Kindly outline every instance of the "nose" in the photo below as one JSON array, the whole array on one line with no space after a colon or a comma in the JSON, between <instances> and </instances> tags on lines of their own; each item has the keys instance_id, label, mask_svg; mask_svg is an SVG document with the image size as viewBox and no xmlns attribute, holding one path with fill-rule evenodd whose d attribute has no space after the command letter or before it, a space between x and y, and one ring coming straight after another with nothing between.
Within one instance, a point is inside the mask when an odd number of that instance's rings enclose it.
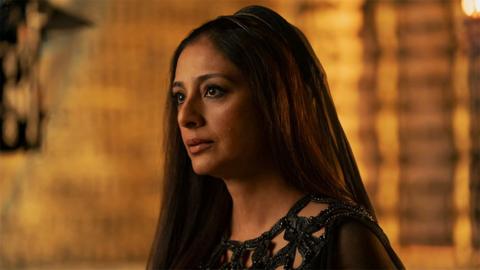
<instances>
[{"instance_id":1,"label":"nose","mask_svg":"<svg viewBox=\"0 0 480 270\"><path fill-rule=\"evenodd\" d=\"M200 127L205 124L205 119L203 115L201 104L194 99L187 99L182 105L178 107L178 112L177 119L179 126L191 129Z\"/></svg>"}]
</instances>

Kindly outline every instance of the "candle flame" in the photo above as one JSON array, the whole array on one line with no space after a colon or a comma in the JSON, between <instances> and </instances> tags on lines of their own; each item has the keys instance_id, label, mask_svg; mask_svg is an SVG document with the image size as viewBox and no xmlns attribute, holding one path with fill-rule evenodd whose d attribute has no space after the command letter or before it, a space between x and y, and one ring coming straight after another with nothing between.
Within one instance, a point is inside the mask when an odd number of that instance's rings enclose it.
<instances>
[{"instance_id":1,"label":"candle flame","mask_svg":"<svg viewBox=\"0 0 480 270\"><path fill-rule=\"evenodd\" d=\"M462 6L463 10L467 16L470 16L476 18L480 18L480 0L462 0Z\"/></svg>"}]
</instances>

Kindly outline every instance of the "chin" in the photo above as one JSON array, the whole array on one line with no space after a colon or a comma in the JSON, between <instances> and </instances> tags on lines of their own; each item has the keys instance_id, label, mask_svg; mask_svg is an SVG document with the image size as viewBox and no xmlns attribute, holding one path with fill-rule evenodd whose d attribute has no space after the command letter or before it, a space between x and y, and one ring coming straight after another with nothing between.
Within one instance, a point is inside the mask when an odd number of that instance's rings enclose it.
<instances>
[{"instance_id":1,"label":"chin","mask_svg":"<svg viewBox=\"0 0 480 270\"><path fill-rule=\"evenodd\" d=\"M204 164L206 163L192 161L192 167L194 172L198 175L211 175L214 171L214 170L210 164Z\"/></svg>"},{"instance_id":2,"label":"chin","mask_svg":"<svg viewBox=\"0 0 480 270\"><path fill-rule=\"evenodd\" d=\"M195 174L200 175L208 175L217 178L222 178L226 176L226 171L223 169L227 166L223 165L218 164L220 163L206 162L198 162L192 161L192 168Z\"/></svg>"}]
</instances>

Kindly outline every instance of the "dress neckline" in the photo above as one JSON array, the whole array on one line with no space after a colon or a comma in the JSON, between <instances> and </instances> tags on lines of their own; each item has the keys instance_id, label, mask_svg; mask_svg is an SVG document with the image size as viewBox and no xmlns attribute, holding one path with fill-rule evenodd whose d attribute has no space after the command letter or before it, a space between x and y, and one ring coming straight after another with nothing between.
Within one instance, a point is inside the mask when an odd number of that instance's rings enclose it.
<instances>
[{"instance_id":1,"label":"dress neckline","mask_svg":"<svg viewBox=\"0 0 480 270\"><path fill-rule=\"evenodd\" d=\"M271 239L279 233L283 228L288 219L293 217L297 217L298 213L312 201L321 202L332 202L329 198L311 194L307 194L302 197L294 203L292 207L288 210L287 214L281 218L267 231L263 232L260 236L250 239L242 241L238 240L234 240L230 239L230 229L222 238L222 242L228 246L234 247L243 245L247 248L254 246L266 239ZM320 211L319 215L320 215L330 208L328 207Z\"/></svg>"}]
</instances>

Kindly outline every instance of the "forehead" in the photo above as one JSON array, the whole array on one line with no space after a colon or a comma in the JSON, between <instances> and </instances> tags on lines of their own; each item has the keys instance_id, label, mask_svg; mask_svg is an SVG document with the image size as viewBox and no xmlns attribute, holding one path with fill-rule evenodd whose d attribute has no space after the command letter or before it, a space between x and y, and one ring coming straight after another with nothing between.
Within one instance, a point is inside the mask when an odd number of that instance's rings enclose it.
<instances>
[{"instance_id":1,"label":"forehead","mask_svg":"<svg viewBox=\"0 0 480 270\"><path fill-rule=\"evenodd\" d=\"M185 47L185 48L181 53L178 59L175 74L175 80L178 81L188 80L201 75L212 73L220 73L234 77L240 76L240 72L236 66L227 58L226 58L222 52L218 50L210 40L206 37L200 37Z\"/></svg>"}]
</instances>

